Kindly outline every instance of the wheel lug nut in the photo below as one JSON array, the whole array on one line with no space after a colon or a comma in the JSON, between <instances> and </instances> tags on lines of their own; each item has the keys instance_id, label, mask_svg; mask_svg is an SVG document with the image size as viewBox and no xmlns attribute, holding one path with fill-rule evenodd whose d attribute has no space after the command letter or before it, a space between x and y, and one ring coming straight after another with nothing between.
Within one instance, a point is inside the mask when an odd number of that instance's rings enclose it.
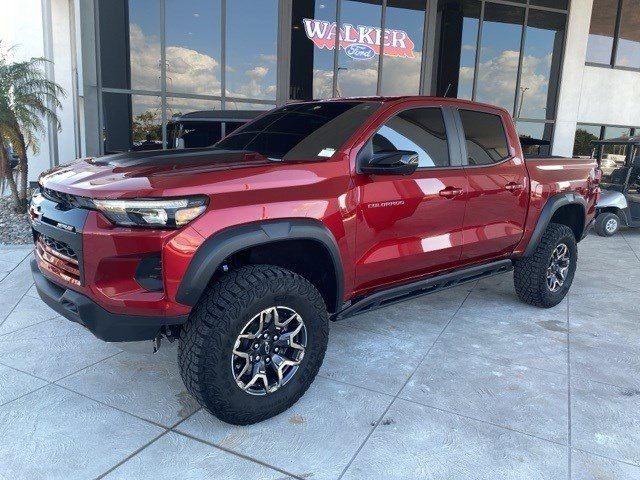
<instances>
[{"instance_id":1,"label":"wheel lug nut","mask_svg":"<svg viewBox=\"0 0 640 480\"><path fill-rule=\"evenodd\" d=\"M279 348L277 346L275 349L274 347L274 352L277 353L279 352Z\"/></svg>"},{"instance_id":2,"label":"wheel lug nut","mask_svg":"<svg viewBox=\"0 0 640 480\"><path fill-rule=\"evenodd\" d=\"M257 343L256 342L253 346L254 349L258 349L259 348L259 344Z\"/></svg>"},{"instance_id":3,"label":"wheel lug nut","mask_svg":"<svg viewBox=\"0 0 640 480\"><path fill-rule=\"evenodd\" d=\"M270 358L268 357L266 357L265 360L266 363L269 363L270 362Z\"/></svg>"},{"instance_id":4,"label":"wheel lug nut","mask_svg":"<svg viewBox=\"0 0 640 480\"><path fill-rule=\"evenodd\" d=\"M260 357L261 358L258 354L255 358L256 361L260 361Z\"/></svg>"},{"instance_id":5,"label":"wheel lug nut","mask_svg":"<svg viewBox=\"0 0 640 480\"><path fill-rule=\"evenodd\" d=\"M279 335L274 335L273 338L274 341L277 341L279 337L277 336Z\"/></svg>"}]
</instances>

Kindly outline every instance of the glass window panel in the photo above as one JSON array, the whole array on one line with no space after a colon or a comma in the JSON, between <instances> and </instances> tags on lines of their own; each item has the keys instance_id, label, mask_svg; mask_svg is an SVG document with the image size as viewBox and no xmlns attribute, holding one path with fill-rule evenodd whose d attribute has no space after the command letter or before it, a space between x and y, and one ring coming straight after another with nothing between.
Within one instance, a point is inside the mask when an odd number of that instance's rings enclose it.
<instances>
[{"instance_id":1,"label":"glass window panel","mask_svg":"<svg viewBox=\"0 0 640 480\"><path fill-rule=\"evenodd\" d=\"M234 0L226 2L226 87L227 95L240 98L257 99L276 99L276 94L277 25L278 17L278 0Z\"/></svg>"},{"instance_id":2,"label":"glass window panel","mask_svg":"<svg viewBox=\"0 0 640 480\"><path fill-rule=\"evenodd\" d=\"M476 111L459 110L465 134L468 160L470 165L486 165L498 162L508 157L509 153L503 124L500 116Z\"/></svg>"},{"instance_id":3,"label":"glass window panel","mask_svg":"<svg viewBox=\"0 0 640 480\"><path fill-rule=\"evenodd\" d=\"M603 146L603 153L605 157L616 160L618 162L624 162L624 156L627 150L627 147L623 145L615 145L611 146ZM631 127L614 127L606 126L603 139L627 138L631 136Z\"/></svg>"},{"instance_id":4,"label":"glass window panel","mask_svg":"<svg viewBox=\"0 0 640 480\"><path fill-rule=\"evenodd\" d=\"M385 45L384 56L382 68L382 95L419 95L422 50L426 4L426 0L388 0L386 12L386 27L387 35L392 40L397 38L397 45Z\"/></svg>"},{"instance_id":5,"label":"glass window panel","mask_svg":"<svg viewBox=\"0 0 640 480\"><path fill-rule=\"evenodd\" d=\"M550 145L544 145L534 142L540 140L550 142L552 138L553 130L553 124L547 123L525 122L520 121L516 123L516 128L522 144L523 153L529 156L538 155L540 156L549 155L550 151ZM527 139L533 140L532 144L528 145Z\"/></svg>"},{"instance_id":6,"label":"glass window panel","mask_svg":"<svg viewBox=\"0 0 640 480\"><path fill-rule=\"evenodd\" d=\"M441 110L437 108L423 108L404 111L388 120L376 133L372 139L373 152L404 150L415 151L419 156L419 167L445 167L450 165L447 137L446 130Z\"/></svg>"},{"instance_id":7,"label":"glass window panel","mask_svg":"<svg viewBox=\"0 0 640 480\"><path fill-rule=\"evenodd\" d=\"M616 55L616 65L635 68L640 68L640 0L624 0L622 4L622 10L620 24L620 30Z\"/></svg>"},{"instance_id":8,"label":"glass window panel","mask_svg":"<svg viewBox=\"0 0 640 480\"><path fill-rule=\"evenodd\" d=\"M342 97L375 95L377 91L378 63L378 55L379 43L376 35L381 26L381 0L342 0L341 7L341 36L338 68L337 95Z\"/></svg>"},{"instance_id":9,"label":"glass window panel","mask_svg":"<svg viewBox=\"0 0 640 480\"><path fill-rule=\"evenodd\" d=\"M530 5L535 6L540 6L559 9L567 10L569 5L569 0L530 0Z\"/></svg>"},{"instance_id":10,"label":"glass window panel","mask_svg":"<svg viewBox=\"0 0 640 480\"><path fill-rule=\"evenodd\" d=\"M167 91L177 93L188 93L205 95L220 95L221 24L220 26L221 11L220 0L193 0L186 2L179 0L166 0L166 71Z\"/></svg>"},{"instance_id":11,"label":"glass window panel","mask_svg":"<svg viewBox=\"0 0 640 480\"><path fill-rule=\"evenodd\" d=\"M100 32L100 53L102 82L104 87L128 89L140 89L154 91L160 91L160 0L99 0Z\"/></svg>"},{"instance_id":12,"label":"glass window panel","mask_svg":"<svg viewBox=\"0 0 640 480\"><path fill-rule=\"evenodd\" d=\"M587 49L586 61L590 63L611 64L611 59L618 5L618 0L594 0Z\"/></svg>"},{"instance_id":13,"label":"glass window panel","mask_svg":"<svg viewBox=\"0 0 640 480\"><path fill-rule=\"evenodd\" d=\"M167 97L167 128L168 148L194 148L211 146L222 138L222 125L223 121L219 118L220 102L208 100Z\"/></svg>"},{"instance_id":14,"label":"glass window panel","mask_svg":"<svg viewBox=\"0 0 640 480\"><path fill-rule=\"evenodd\" d=\"M105 153L109 153L133 150L133 151L162 149L161 99L157 96L147 96L112 93L103 93L103 120L104 128L103 137Z\"/></svg>"},{"instance_id":15,"label":"glass window panel","mask_svg":"<svg viewBox=\"0 0 640 480\"><path fill-rule=\"evenodd\" d=\"M475 71L475 65L480 12L480 2L473 1L466 1L463 6L463 20L461 41L460 64L457 98L466 99L472 99L473 83Z\"/></svg>"},{"instance_id":16,"label":"glass window panel","mask_svg":"<svg viewBox=\"0 0 640 480\"><path fill-rule=\"evenodd\" d=\"M296 0L292 5L291 58L290 71L290 99L329 98L333 96L333 77L336 19L336 0Z\"/></svg>"},{"instance_id":17,"label":"glass window panel","mask_svg":"<svg viewBox=\"0 0 640 480\"><path fill-rule=\"evenodd\" d=\"M561 66L566 16L565 14L541 11L531 9L529 13L522 65L522 69L519 96L516 113L516 117L521 118L544 119L553 119L555 115L555 106L559 75Z\"/></svg>"},{"instance_id":18,"label":"glass window panel","mask_svg":"<svg viewBox=\"0 0 640 480\"><path fill-rule=\"evenodd\" d=\"M573 156L578 157L591 157L594 147L592 142L600 139L601 127L598 125L578 125L575 138L574 145Z\"/></svg>"},{"instance_id":19,"label":"glass window panel","mask_svg":"<svg viewBox=\"0 0 640 480\"><path fill-rule=\"evenodd\" d=\"M513 113L516 91L516 82L520 53L521 36L524 20L524 9L519 7L486 3L482 32L482 43L480 53L476 100L503 107Z\"/></svg>"}]
</instances>

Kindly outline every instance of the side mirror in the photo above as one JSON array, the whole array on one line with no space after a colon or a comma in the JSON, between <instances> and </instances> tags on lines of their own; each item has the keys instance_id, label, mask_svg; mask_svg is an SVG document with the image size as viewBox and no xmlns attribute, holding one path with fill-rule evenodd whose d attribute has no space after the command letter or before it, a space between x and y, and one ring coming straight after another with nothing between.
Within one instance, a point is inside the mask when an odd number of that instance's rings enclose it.
<instances>
[{"instance_id":1,"label":"side mirror","mask_svg":"<svg viewBox=\"0 0 640 480\"><path fill-rule=\"evenodd\" d=\"M392 151L383 151L372 154L369 159L364 161L360 168L360 172L365 174L386 175L411 175L417 169L419 162L419 157L417 153L413 151L401 150L396 150Z\"/></svg>"}]
</instances>

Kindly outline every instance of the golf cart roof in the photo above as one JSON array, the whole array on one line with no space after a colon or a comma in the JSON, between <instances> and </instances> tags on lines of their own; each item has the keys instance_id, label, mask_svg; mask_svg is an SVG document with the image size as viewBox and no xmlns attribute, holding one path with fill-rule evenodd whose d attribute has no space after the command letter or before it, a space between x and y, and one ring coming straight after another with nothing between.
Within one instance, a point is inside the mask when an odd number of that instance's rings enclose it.
<instances>
[{"instance_id":1,"label":"golf cart roof","mask_svg":"<svg viewBox=\"0 0 640 480\"><path fill-rule=\"evenodd\" d=\"M592 143L595 145L631 145L640 146L640 136L635 136L633 137L621 137L610 139L593 141Z\"/></svg>"}]
</instances>

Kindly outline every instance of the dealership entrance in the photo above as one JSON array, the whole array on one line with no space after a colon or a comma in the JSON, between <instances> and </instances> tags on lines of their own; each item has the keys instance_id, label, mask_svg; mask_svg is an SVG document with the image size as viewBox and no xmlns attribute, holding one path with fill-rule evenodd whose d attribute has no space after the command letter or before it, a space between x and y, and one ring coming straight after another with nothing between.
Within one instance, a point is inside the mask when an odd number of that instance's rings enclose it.
<instances>
[{"instance_id":1,"label":"dealership entrance","mask_svg":"<svg viewBox=\"0 0 640 480\"><path fill-rule=\"evenodd\" d=\"M212 118L216 134L199 135L184 127L195 138L214 139L227 133L255 114L291 100L356 96L433 94L477 100L502 106L514 114L520 134L550 141L554 126L559 76L562 63L568 0L259 0L96 0L98 84L103 152L145 148L172 148L185 143L176 137L175 118Z\"/></svg>"}]
</instances>

